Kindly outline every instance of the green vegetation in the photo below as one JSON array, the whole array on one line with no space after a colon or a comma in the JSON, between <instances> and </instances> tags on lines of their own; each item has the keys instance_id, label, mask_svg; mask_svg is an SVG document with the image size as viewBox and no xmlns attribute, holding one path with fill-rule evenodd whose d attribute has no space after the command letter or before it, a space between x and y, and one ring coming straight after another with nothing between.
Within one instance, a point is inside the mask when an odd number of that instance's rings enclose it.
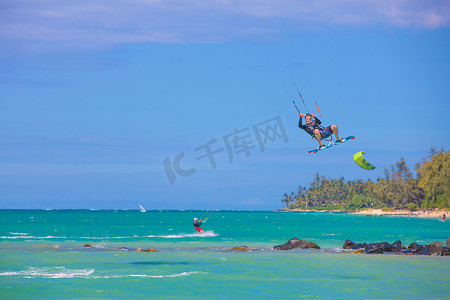
<instances>
[{"instance_id":1,"label":"green vegetation","mask_svg":"<svg viewBox=\"0 0 450 300\"><path fill-rule=\"evenodd\" d=\"M406 165L405 159L401 157L400 161L391 166L391 170L384 169L385 178L378 178L376 182L369 180L346 181L342 178L336 179L328 179L317 172L309 188L299 186L296 193L284 194L282 201L288 208L326 210L342 210L351 211L369 208L376 208L387 210L399 208L412 210L430 208L450 208L450 152L443 149L436 151L433 147L430 151L430 157L415 165L417 175L415 178Z\"/></svg>"}]
</instances>

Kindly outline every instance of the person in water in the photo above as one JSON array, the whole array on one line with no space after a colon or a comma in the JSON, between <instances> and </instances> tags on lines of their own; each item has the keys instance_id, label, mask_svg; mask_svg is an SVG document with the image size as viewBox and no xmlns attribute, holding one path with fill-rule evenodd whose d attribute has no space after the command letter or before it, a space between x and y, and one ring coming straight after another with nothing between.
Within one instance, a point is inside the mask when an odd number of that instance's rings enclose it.
<instances>
[{"instance_id":1,"label":"person in water","mask_svg":"<svg viewBox=\"0 0 450 300\"><path fill-rule=\"evenodd\" d=\"M325 128L319 126L321 122L316 115L307 113L308 114L299 114L300 117L298 127L304 130L318 141L319 145L318 149L324 148L326 146L322 143L322 139L327 138L333 134L334 134L336 138L336 142L342 143L344 139L338 137L338 129L336 125L332 125ZM302 119L305 115L305 120L306 124L304 126L302 123ZM314 121L311 119L314 118Z\"/></svg>"},{"instance_id":2,"label":"person in water","mask_svg":"<svg viewBox=\"0 0 450 300\"><path fill-rule=\"evenodd\" d=\"M201 219L195 218L194 217L194 221L193 224L197 232L202 233L206 232L201 228L200 227L203 222Z\"/></svg>"}]
</instances>

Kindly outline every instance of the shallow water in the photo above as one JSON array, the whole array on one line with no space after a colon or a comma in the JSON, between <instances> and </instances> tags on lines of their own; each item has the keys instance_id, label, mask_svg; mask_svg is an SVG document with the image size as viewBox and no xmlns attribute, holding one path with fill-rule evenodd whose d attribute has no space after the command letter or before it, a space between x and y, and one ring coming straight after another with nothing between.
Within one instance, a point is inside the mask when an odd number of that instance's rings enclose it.
<instances>
[{"instance_id":1,"label":"shallow water","mask_svg":"<svg viewBox=\"0 0 450 300\"><path fill-rule=\"evenodd\" d=\"M214 211L203 226L207 233L203 235L196 234L191 220L203 214L198 211L150 211L143 214L139 211L43 210L0 210L0 274L0 298L149 298L182 299L196 297L201 299L272 298L335 298L366 299L407 298L411 299L436 298L447 299L450 291L449 257L382 255L360 255L339 252L346 238L360 242L402 241L405 246L412 242L427 244L437 240L444 242L449 235L449 222L409 217L369 217L344 214ZM321 250L274 251L271 246L282 244L295 237L312 241L320 246ZM252 251L241 253L230 251L231 246L249 246ZM146 249L151 247L158 249L157 253L135 252L136 248ZM90 243L92 248L82 247Z\"/></svg>"}]
</instances>

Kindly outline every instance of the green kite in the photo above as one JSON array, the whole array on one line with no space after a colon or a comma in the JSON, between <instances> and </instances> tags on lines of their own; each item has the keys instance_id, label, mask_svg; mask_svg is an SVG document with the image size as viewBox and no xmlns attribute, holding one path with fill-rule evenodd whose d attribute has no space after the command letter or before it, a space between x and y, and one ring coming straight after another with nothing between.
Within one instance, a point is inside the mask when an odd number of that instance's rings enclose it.
<instances>
[{"instance_id":1,"label":"green kite","mask_svg":"<svg viewBox=\"0 0 450 300\"><path fill-rule=\"evenodd\" d=\"M366 153L363 151L361 151L353 155L354 161L355 161L357 165L364 169L369 170L375 170L373 169L377 168L368 162L366 160L362 155Z\"/></svg>"}]
</instances>

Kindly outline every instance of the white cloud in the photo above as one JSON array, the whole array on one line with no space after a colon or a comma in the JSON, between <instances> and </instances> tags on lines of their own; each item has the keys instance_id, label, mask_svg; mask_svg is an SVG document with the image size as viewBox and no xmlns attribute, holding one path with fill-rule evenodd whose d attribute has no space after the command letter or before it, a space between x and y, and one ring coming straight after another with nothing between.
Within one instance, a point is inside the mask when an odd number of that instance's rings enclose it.
<instances>
[{"instance_id":1,"label":"white cloud","mask_svg":"<svg viewBox=\"0 0 450 300\"><path fill-rule=\"evenodd\" d=\"M56 0L39 1L31 0L8 0L1 3L0 10L0 40L4 45L6 41L34 43L56 42L67 47L89 47L127 43L153 42L172 43L213 43L245 38L256 38L267 35L265 18L274 30L282 31L284 27L279 23L287 23L291 32L306 30L321 30L336 26L357 27L381 24L389 28L421 28L434 29L450 26L450 1L390 0L333 0L311 1L285 0L218 0L214 1L200 0L181 1L177 0L136 0L120 1L116 0L86 1Z\"/></svg>"}]
</instances>

